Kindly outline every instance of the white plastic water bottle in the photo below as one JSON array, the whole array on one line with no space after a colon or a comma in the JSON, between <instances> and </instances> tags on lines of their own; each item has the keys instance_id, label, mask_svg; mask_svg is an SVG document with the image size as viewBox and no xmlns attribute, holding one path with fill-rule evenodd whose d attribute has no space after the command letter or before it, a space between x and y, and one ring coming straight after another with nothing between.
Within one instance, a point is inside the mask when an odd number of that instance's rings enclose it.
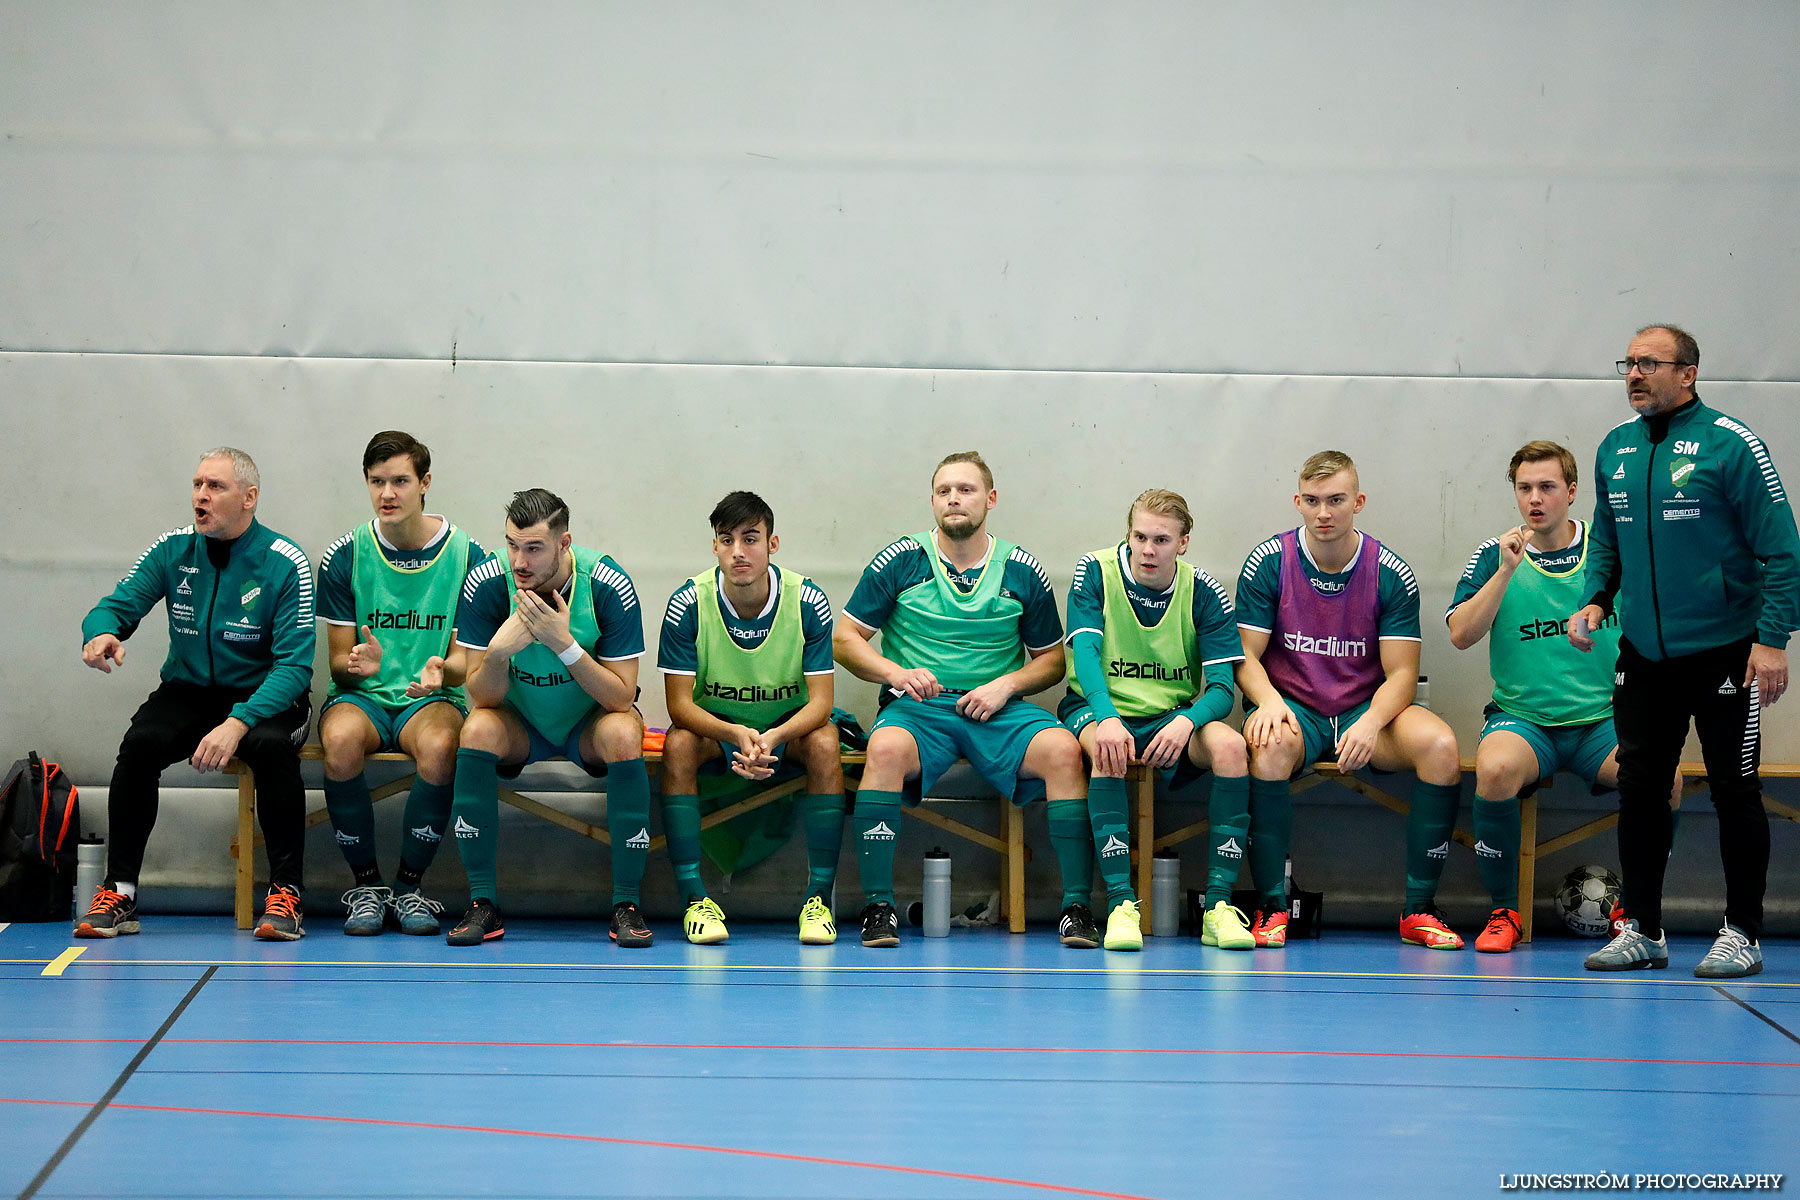
<instances>
[{"instance_id":1,"label":"white plastic water bottle","mask_svg":"<svg viewBox=\"0 0 1800 1200\"><path fill-rule=\"evenodd\" d=\"M103 882L106 862L105 844L101 839L90 836L81 838L77 848L77 858L73 889L73 911L77 916L86 912L97 890Z\"/></svg>"},{"instance_id":2,"label":"white plastic water bottle","mask_svg":"<svg viewBox=\"0 0 1800 1200\"><path fill-rule=\"evenodd\" d=\"M1420 707L1430 710L1429 695L1429 684L1428 677L1419 674L1418 678L1414 703Z\"/></svg>"},{"instance_id":3,"label":"white plastic water bottle","mask_svg":"<svg viewBox=\"0 0 1800 1200\"><path fill-rule=\"evenodd\" d=\"M1152 935L1159 937L1173 937L1178 934L1180 921L1180 855L1171 848L1155 853L1152 866Z\"/></svg>"},{"instance_id":4,"label":"white plastic water bottle","mask_svg":"<svg viewBox=\"0 0 1800 1200\"><path fill-rule=\"evenodd\" d=\"M951 857L942 848L934 847L924 858L923 910L922 919L923 935L927 937L947 937L949 930L951 895Z\"/></svg>"}]
</instances>

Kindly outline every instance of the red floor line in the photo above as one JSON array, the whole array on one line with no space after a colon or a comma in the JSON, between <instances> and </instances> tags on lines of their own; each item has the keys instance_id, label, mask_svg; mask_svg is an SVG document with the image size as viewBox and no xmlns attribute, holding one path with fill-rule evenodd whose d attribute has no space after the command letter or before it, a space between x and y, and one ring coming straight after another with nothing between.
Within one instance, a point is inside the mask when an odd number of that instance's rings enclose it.
<instances>
[{"instance_id":1,"label":"red floor line","mask_svg":"<svg viewBox=\"0 0 1800 1200\"><path fill-rule=\"evenodd\" d=\"M285 1039L163 1038L162 1045L359 1046L441 1048L775 1051L1114 1055L1324 1057L1500 1062L1554 1062L1587 1064L1661 1065L1800 1068L1800 1061L1715 1060L1551 1055L1509 1055L1439 1052L1399 1052L1356 1050L1250 1048L1246 1049L1141 1048L1026 1046L947 1046L590 1042L337 1039ZM137 1038L0 1038L0 1044L99 1045L109 1044L141 1044Z\"/></svg>"},{"instance_id":2,"label":"red floor line","mask_svg":"<svg viewBox=\"0 0 1800 1200\"><path fill-rule=\"evenodd\" d=\"M826 1165L984 1183L1069 1195L1096 1197L1106 1200L1154 1200L1137 1194L1101 1191L1056 1184L917 1167L738 1148L536 1130L317 1114L230 1110L193 1107L114 1103L108 1108L144 1112L294 1120L453 1132L468 1132L589 1143L702 1152L816 1165ZM0 1097L0 1103L14 1104L89 1107L91 1102Z\"/></svg>"}]
</instances>

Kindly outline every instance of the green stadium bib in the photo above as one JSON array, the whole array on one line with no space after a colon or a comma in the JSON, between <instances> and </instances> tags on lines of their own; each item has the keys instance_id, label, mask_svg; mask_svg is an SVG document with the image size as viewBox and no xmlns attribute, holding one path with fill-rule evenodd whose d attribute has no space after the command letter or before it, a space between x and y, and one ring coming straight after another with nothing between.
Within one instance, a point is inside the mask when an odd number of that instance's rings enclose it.
<instances>
[{"instance_id":1,"label":"green stadium bib","mask_svg":"<svg viewBox=\"0 0 1800 1200\"><path fill-rule=\"evenodd\" d=\"M933 577L905 591L896 599L895 607L882 628L882 654L904 667L930 669L944 688L961 691L971 690L1019 668L1026 657L1019 630L1024 605L1020 599L1001 595L1005 563L1015 546L997 538L973 592L964 595L949 580L931 533L914 534L930 564Z\"/></svg>"},{"instance_id":2,"label":"green stadium bib","mask_svg":"<svg viewBox=\"0 0 1800 1200\"><path fill-rule=\"evenodd\" d=\"M1104 591L1102 655L1108 693L1120 716L1138 718L1157 716L1190 703L1198 691L1199 670L1194 660L1197 640L1192 617L1194 571L1177 562L1176 582L1167 608L1155 626L1143 627L1127 593L1119 560L1119 546L1110 549L1092 552L1100 571ZM1072 654L1066 667L1067 687L1078 695L1085 695L1076 679Z\"/></svg>"},{"instance_id":3,"label":"green stadium bib","mask_svg":"<svg viewBox=\"0 0 1800 1200\"><path fill-rule=\"evenodd\" d=\"M725 720L745 725L762 732L805 703L807 694L802 667L804 641L800 593L802 577L779 567L779 594L770 632L757 647L745 649L734 640L722 615L715 571L695 576L698 666L692 697L699 707Z\"/></svg>"},{"instance_id":4,"label":"green stadium bib","mask_svg":"<svg viewBox=\"0 0 1800 1200\"><path fill-rule=\"evenodd\" d=\"M407 685L417 680L428 659L449 653L451 628L468 565L470 541L466 533L451 524L444 544L432 562L420 568L400 568L389 562L382 549L372 521L355 529L352 588L359 625L367 625L382 645L382 660L378 672L353 690L389 708L400 708L414 702L406 693ZM440 694L462 702L462 688L444 688ZM343 690L334 678L327 689L330 696L342 694Z\"/></svg>"},{"instance_id":5,"label":"green stadium bib","mask_svg":"<svg viewBox=\"0 0 1800 1200\"><path fill-rule=\"evenodd\" d=\"M513 656L509 665L511 682L505 699L554 746L563 744L581 721L599 705L572 677L569 670L549 648L535 641ZM591 575L602 555L584 547L572 547L573 581L569 603L571 614L570 627L575 643L590 652L598 644L599 628L595 617ZM517 591L509 593L510 607L517 611Z\"/></svg>"},{"instance_id":6,"label":"green stadium bib","mask_svg":"<svg viewBox=\"0 0 1800 1200\"><path fill-rule=\"evenodd\" d=\"M1583 604L1582 577L1590 541L1583 535L1581 559L1565 572L1547 572L1527 554L1503 594L1489 637L1494 702L1507 713L1544 726L1587 724L1610 717L1615 666L1620 635L1617 615L1609 616L1592 635L1596 646L1585 655L1567 642L1566 619Z\"/></svg>"}]
</instances>

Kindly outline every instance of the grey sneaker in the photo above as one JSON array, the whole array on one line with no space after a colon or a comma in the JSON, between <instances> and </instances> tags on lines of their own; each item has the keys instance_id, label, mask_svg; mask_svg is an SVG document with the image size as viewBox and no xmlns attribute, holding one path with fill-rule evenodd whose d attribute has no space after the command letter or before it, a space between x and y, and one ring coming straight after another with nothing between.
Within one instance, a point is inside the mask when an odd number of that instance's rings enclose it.
<instances>
[{"instance_id":1,"label":"grey sneaker","mask_svg":"<svg viewBox=\"0 0 1800 1200\"><path fill-rule=\"evenodd\" d=\"M1714 944L1694 970L1694 975L1699 978L1739 978L1762 972L1763 960L1759 943L1749 938L1741 929L1728 923L1721 930Z\"/></svg>"},{"instance_id":2,"label":"grey sneaker","mask_svg":"<svg viewBox=\"0 0 1800 1200\"><path fill-rule=\"evenodd\" d=\"M115 891L104 882L97 888L91 904L85 915L75 922L72 933L75 938L112 938L122 934L137 934L140 930L134 899Z\"/></svg>"},{"instance_id":3,"label":"grey sneaker","mask_svg":"<svg viewBox=\"0 0 1800 1200\"><path fill-rule=\"evenodd\" d=\"M418 890L395 893L389 905L399 921L400 930L406 934L418 936L432 936L441 932L439 915L443 910L442 904L426 897Z\"/></svg>"},{"instance_id":4,"label":"grey sneaker","mask_svg":"<svg viewBox=\"0 0 1800 1200\"><path fill-rule=\"evenodd\" d=\"M387 910L393 896L388 886L356 886L345 892L341 899L349 911L342 931L348 936L377 936L383 931Z\"/></svg>"},{"instance_id":5,"label":"grey sneaker","mask_svg":"<svg viewBox=\"0 0 1800 1200\"><path fill-rule=\"evenodd\" d=\"M1624 924L1620 933L1599 950L1587 956L1584 964L1587 970L1604 971L1618 971L1640 969L1666 969L1668 965L1666 935L1653 940L1641 933L1636 919L1628 919Z\"/></svg>"},{"instance_id":6,"label":"grey sneaker","mask_svg":"<svg viewBox=\"0 0 1800 1200\"><path fill-rule=\"evenodd\" d=\"M297 886L278 884L270 887L262 916L254 928L254 937L260 940L297 940L304 936L301 896Z\"/></svg>"}]
</instances>

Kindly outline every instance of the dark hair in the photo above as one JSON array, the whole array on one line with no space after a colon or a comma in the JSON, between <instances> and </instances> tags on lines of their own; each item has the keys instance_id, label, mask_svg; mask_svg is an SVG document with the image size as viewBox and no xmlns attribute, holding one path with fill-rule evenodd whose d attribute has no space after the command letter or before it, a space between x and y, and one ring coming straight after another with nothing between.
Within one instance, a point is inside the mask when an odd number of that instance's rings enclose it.
<instances>
[{"instance_id":1,"label":"dark hair","mask_svg":"<svg viewBox=\"0 0 1800 1200\"><path fill-rule=\"evenodd\" d=\"M1672 335L1676 345L1676 362L1678 366L1699 366L1699 352L1696 339L1685 330L1675 325L1663 323L1656 323L1640 328L1637 332L1638 337L1653 330L1662 330Z\"/></svg>"},{"instance_id":2,"label":"dark hair","mask_svg":"<svg viewBox=\"0 0 1800 1200\"><path fill-rule=\"evenodd\" d=\"M1528 442L1514 453L1508 469L1508 482L1516 482L1516 472L1522 464L1554 460L1559 463L1566 484L1574 484L1578 482L1577 462L1571 452L1556 442L1545 440Z\"/></svg>"},{"instance_id":3,"label":"dark hair","mask_svg":"<svg viewBox=\"0 0 1800 1200\"><path fill-rule=\"evenodd\" d=\"M401 455L408 455L417 475L421 478L431 470L431 456L428 447L406 432L395 430L389 430L375 434L368 443L363 456L362 465L365 475L376 464Z\"/></svg>"},{"instance_id":4,"label":"dark hair","mask_svg":"<svg viewBox=\"0 0 1800 1200\"><path fill-rule=\"evenodd\" d=\"M716 534L728 533L741 527L762 523L766 534L774 534L774 518L772 510L766 502L754 492L739 490L727 494L712 510L709 519L712 528Z\"/></svg>"},{"instance_id":5,"label":"dark hair","mask_svg":"<svg viewBox=\"0 0 1800 1200\"><path fill-rule=\"evenodd\" d=\"M546 523L552 535L558 536L567 531L569 523L569 508L560 497L543 488L534 488L516 492L507 509L506 518L515 528L525 529L540 523Z\"/></svg>"}]
</instances>

